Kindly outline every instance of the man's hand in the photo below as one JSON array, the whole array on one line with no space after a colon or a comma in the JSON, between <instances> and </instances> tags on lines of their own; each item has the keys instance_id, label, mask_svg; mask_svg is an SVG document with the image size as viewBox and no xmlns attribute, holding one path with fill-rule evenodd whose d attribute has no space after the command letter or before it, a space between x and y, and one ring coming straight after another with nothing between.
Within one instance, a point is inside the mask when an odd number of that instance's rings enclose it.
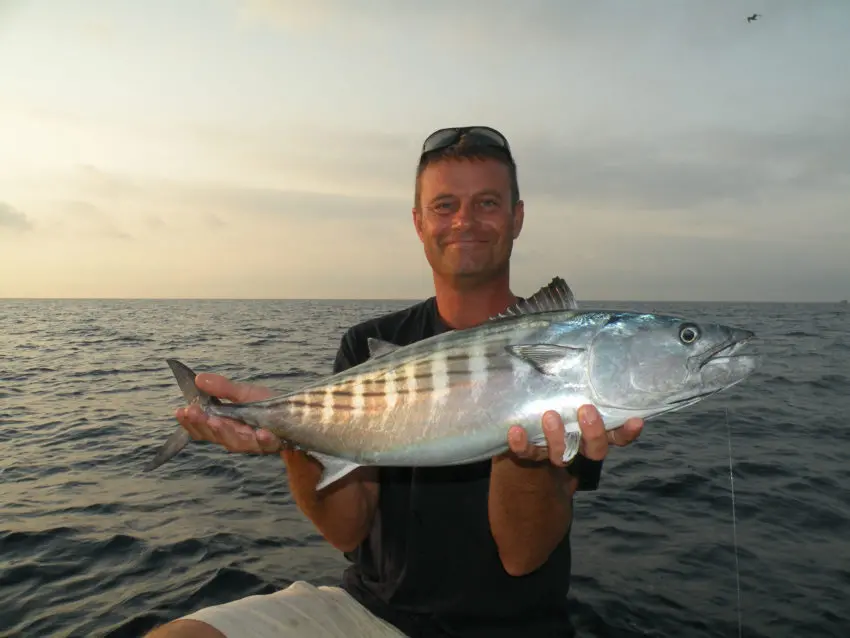
<instances>
[{"instance_id":1,"label":"man's hand","mask_svg":"<svg viewBox=\"0 0 850 638\"><path fill-rule=\"evenodd\" d=\"M288 472L289 489L299 507L329 542L342 552L352 551L364 540L370 529L377 507L379 492L376 467L359 468L345 477L320 496L315 490L322 473L321 465L301 451L285 448L281 440L267 430L253 428L245 424L219 417L208 417L196 404L176 410L176 418L194 440L214 442L235 453L269 454L280 453ZM239 403L262 400L272 397L273 391L261 386L233 382L223 376L212 374L198 374L195 381L198 388L213 396Z\"/></svg>"},{"instance_id":2,"label":"man's hand","mask_svg":"<svg viewBox=\"0 0 850 638\"><path fill-rule=\"evenodd\" d=\"M282 448L282 443L278 437L265 430L257 430L245 424L219 417L208 417L198 405L193 404L176 410L176 419L195 441L209 441L221 445L230 452L241 453L270 454L279 452ZM233 382L220 375L203 373L197 375L195 382L198 388L213 396L239 403L262 400L272 396L274 392L262 386Z\"/></svg>"},{"instance_id":3,"label":"man's hand","mask_svg":"<svg viewBox=\"0 0 850 638\"><path fill-rule=\"evenodd\" d=\"M639 418L632 418L616 429L606 432L602 418L594 406L587 403L578 409L578 422L582 435L579 452L585 457L594 460L602 460L607 456L609 445L622 446L628 445L638 438L645 422ZM547 447L531 445L524 428L517 426L511 427L508 433L509 450L520 459L538 462L548 460L551 464L561 467L566 465L562 459L566 447L563 422L558 412L550 410L543 414L542 421Z\"/></svg>"}]
</instances>

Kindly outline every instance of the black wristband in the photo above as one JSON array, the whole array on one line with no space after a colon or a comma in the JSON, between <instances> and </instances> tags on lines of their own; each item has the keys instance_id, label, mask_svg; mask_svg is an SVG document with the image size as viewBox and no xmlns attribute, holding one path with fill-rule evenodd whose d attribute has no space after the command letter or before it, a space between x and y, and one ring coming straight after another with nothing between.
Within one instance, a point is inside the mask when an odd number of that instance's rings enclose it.
<instances>
[{"instance_id":1,"label":"black wristband","mask_svg":"<svg viewBox=\"0 0 850 638\"><path fill-rule=\"evenodd\" d=\"M577 489L581 491L592 491L597 489L600 481L602 462L589 459L578 453L571 463L566 468L571 475L579 479Z\"/></svg>"}]
</instances>

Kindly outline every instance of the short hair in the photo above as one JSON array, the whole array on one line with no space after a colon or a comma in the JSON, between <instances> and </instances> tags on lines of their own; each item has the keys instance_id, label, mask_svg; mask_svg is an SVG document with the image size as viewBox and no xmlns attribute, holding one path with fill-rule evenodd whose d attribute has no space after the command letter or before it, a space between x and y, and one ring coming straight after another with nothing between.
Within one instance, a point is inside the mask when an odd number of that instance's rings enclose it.
<instances>
[{"instance_id":1,"label":"short hair","mask_svg":"<svg viewBox=\"0 0 850 638\"><path fill-rule=\"evenodd\" d=\"M421 185L420 180L422 174L429 165L444 160L465 160L480 161L488 159L493 159L508 167L511 184L511 204L512 208L519 202L520 197L516 164L509 152L495 146L483 145L473 140L467 140L465 133L452 145L424 153L420 157L416 172L414 202L414 207L418 210L420 206Z\"/></svg>"}]
</instances>

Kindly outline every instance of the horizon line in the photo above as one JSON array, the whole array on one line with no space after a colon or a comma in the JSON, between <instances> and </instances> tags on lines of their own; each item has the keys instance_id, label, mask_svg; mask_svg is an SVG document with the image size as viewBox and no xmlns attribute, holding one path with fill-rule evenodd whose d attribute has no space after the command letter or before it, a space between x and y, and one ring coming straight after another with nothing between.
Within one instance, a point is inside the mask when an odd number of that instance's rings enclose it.
<instances>
[{"instance_id":1,"label":"horizon line","mask_svg":"<svg viewBox=\"0 0 850 638\"><path fill-rule=\"evenodd\" d=\"M334 297L0 297L0 302L7 301L232 301L243 301L247 302L262 301L283 301L384 302L404 302L417 303L434 296L430 295L426 297L413 298L395 297L364 297L356 298ZM779 300L723 299L719 300L697 299L670 299L666 300L656 299L621 299L607 298L593 299L587 298L579 301L593 303L597 302L608 303L739 303L766 304L827 304L842 305L847 303L847 299L807 301Z\"/></svg>"}]
</instances>

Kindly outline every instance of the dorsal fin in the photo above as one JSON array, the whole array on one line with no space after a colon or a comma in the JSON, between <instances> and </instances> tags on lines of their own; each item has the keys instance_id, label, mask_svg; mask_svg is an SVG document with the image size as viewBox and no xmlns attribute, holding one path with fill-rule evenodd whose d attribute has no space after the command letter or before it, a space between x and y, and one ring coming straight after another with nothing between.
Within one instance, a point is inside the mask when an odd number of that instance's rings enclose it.
<instances>
[{"instance_id":1,"label":"dorsal fin","mask_svg":"<svg viewBox=\"0 0 850 638\"><path fill-rule=\"evenodd\" d=\"M522 300L511 306L501 313L493 316L490 320L496 320L511 317L557 310L568 310L577 309L578 305L570 288L563 278L555 276L550 283L540 289L530 297Z\"/></svg>"}]
</instances>

